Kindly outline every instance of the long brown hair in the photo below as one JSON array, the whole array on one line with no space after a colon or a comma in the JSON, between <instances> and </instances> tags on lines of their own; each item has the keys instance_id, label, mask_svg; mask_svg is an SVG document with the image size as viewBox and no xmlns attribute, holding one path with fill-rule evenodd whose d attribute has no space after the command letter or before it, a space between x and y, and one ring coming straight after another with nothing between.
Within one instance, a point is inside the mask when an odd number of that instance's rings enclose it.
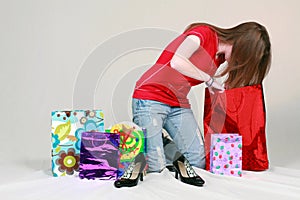
<instances>
[{"instance_id":1,"label":"long brown hair","mask_svg":"<svg viewBox=\"0 0 300 200\"><path fill-rule=\"evenodd\" d=\"M256 22L246 22L233 27L228 29L217 27L213 25L205 23L195 23L188 26L186 30L192 29L197 26L203 25L208 26L217 33L218 38L220 42L226 43L232 45L232 50L230 59L228 61L228 66L220 76L228 74L228 78L225 82L226 88L233 88L251 85L256 84L261 84L263 80L269 71L271 62L271 45L268 32L265 27L260 24Z\"/></svg>"}]
</instances>

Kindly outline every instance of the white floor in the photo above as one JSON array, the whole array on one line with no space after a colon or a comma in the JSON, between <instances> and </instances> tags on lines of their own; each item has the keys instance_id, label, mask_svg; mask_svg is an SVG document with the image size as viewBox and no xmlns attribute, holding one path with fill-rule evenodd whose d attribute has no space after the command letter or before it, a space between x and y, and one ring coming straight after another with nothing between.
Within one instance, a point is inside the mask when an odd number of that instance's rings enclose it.
<instances>
[{"instance_id":1,"label":"white floor","mask_svg":"<svg viewBox=\"0 0 300 200\"><path fill-rule=\"evenodd\" d=\"M160 199L181 200L186 198L193 199L239 200L242 199L256 200L261 199L286 199L293 200L300 199L300 170L286 167L278 167L272 166L268 171L262 172L255 172L243 171L243 177L233 177L214 175L206 171L199 169L195 169L206 181L205 186L201 188L184 184L174 178L174 174L166 170L159 174L149 174L145 177L143 182L139 182L138 187L117 189L113 185L113 181L87 180L82 180L77 177L66 177L56 178L52 177L48 161L26 162L4 162L3 159L1 164L0 193L0 199L28 199L32 200L37 199L60 199L65 200L70 199L74 200L79 199L96 199L94 200L115 199L129 200L140 199L146 200ZM293 167L300 166L296 162Z\"/></svg>"}]
</instances>

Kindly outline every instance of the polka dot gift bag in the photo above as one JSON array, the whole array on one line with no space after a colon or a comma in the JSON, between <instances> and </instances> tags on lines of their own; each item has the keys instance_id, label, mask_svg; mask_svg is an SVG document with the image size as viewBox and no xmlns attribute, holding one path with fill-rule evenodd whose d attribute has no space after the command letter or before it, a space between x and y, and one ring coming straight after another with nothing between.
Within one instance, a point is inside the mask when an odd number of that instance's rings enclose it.
<instances>
[{"instance_id":1,"label":"polka dot gift bag","mask_svg":"<svg viewBox=\"0 0 300 200\"><path fill-rule=\"evenodd\" d=\"M235 176L239 176L238 177L242 176L242 136L241 136L237 134L212 134L211 140L210 161L210 171L215 174Z\"/></svg>"}]
</instances>

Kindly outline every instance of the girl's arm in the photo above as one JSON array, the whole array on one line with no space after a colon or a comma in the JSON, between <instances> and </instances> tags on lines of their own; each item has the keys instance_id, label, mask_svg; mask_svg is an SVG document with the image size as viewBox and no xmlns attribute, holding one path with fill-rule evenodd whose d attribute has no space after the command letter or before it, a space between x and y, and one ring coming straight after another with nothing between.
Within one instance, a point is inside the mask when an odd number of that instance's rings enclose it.
<instances>
[{"instance_id":1,"label":"girl's arm","mask_svg":"<svg viewBox=\"0 0 300 200\"><path fill-rule=\"evenodd\" d=\"M171 67L173 68L182 74L189 77L202 81L208 81L211 77L206 73L197 68L193 63L191 63L189 59L192 55L200 46L200 38L194 35L189 35L182 43L178 48L170 62Z\"/></svg>"},{"instance_id":2,"label":"girl's arm","mask_svg":"<svg viewBox=\"0 0 300 200\"><path fill-rule=\"evenodd\" d=\"M220 90L224 90L224 88L219 84L214 81L211 76L196 67L193 63L191 63L189 59L192 55L200 46L201 41L200 41L199 37L198 37L194 35L189 35L182 43L178 48L170 62L171 67L173 68L182 74L189 77L193 78L197 80L208 82L210 86Z\"/></svg>"}]
</instances>

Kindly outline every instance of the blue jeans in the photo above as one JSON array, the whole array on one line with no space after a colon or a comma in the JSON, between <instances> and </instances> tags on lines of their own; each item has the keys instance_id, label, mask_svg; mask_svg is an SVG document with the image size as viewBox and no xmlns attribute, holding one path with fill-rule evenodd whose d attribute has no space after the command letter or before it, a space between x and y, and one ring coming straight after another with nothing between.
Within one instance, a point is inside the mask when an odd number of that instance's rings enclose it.
<instances>
[{"instance_id":1,"label":"blue jeans","mask_svg":"<svg viewBox=\"0 0 300 200\"><path fill-rule=\"evenodd\" d=\"M191 109L176 107L172 107L166 104L157 101L149 100L133 99L132 102L133 122L142 127L147 129L147 145L148 167L148 172L161 172L165 167L167 162L173 162L171 161L166 161L165 153L170 154L166 157L173 157L171 154L175 155L176 152L164 152L162 137L162 130L165 129L173 140L176 145L178 150L188 159L191 165L201 168L205 168L205 156L203 139L196 121ZM174 149L173 147L168 149Z\"/></svg>"}]
</instances>

